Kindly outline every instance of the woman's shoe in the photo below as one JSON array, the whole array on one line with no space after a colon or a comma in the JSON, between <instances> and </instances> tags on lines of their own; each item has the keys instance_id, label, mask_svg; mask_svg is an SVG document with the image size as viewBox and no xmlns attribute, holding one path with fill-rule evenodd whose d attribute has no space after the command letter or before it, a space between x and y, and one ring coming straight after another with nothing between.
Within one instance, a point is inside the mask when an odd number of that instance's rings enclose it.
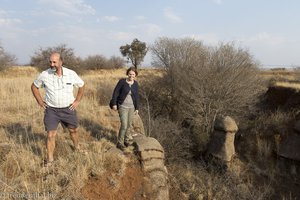
<instances>
[{"instance_id":1,"label":"woman's shoe","mask_svg":"<svg viewBox=\"0 0 300 200\"><path fill-rule=\"evenodd\" d=\"M118 142L116 146L117 148L123 151L124 151L125 147L126 148L124 144Z\"/></svg>"},{"instance_id":2,"label":"woman's shoe","mask_svg":"<svg viewBox=\"0 0 300 200\"><path fill-rule=\"evenodd\" d=\"M124 142L125 147L131 146L130 145L130 143L128 142Z\"/></svg>"}]
</instances>

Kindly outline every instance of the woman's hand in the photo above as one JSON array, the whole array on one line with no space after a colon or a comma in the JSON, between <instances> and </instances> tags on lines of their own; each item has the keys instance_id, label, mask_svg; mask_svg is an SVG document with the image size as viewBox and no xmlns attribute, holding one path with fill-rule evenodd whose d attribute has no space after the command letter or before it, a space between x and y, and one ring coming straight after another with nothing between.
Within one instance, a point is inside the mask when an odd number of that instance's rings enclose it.
<instances>
[{"instance_id":1,"label":"woman's hand","mask_svg":"<svg viewBox=\"0 0 300 200\"><path fill-rule=\"evenodd\" d=\"M113 110L117 110L117 105L115 105L113 106L112 107Z\"/></svg>"}]
</instances>

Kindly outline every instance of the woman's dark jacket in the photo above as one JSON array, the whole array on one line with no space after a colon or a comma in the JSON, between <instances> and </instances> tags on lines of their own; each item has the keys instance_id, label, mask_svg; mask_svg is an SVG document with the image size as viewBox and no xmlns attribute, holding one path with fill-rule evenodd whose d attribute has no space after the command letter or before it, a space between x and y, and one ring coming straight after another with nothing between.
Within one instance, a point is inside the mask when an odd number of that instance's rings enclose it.
<instances>
[{"instance_id":1,"label":"woman's dark jacket","mask_svg":"<svg viewBox=\"0 0 300 200\"><path fill-rule=\"evenodd\" d=\"M120 79L115 88L113 92L112 98L110 102L110 106L112 109L112 106L116 105L119 107L124 101L126 97L130 90L131 90L131 94L135 109L136 110L138 110L139 100L139 91L138 93L139 86L137 81L134 81L130 88L129 84L126 82L126 78L122 78L124 79Z\"/></svg>"}]
</instances>

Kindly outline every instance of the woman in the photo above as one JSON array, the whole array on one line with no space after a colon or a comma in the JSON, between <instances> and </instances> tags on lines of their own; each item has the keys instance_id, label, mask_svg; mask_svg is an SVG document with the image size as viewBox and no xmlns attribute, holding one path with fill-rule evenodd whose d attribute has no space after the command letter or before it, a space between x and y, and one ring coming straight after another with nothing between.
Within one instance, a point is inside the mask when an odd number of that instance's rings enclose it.
<instances>
[{"instance_id":1,"label":"woman","mask_svg":"<svg viewBox=\"0 0 300 200\"><path fill-rule=\"evenodd\" d=\"M119 131L117 144L117 148L124 150L125 147L129 145L129 139L128 130L132 123L134 114L138 114L139 94L138 90L139 88L138 82L135 79L138 74L137 70L133 67L130 67L126 72L127 78L123 78L119 80L113 92L112 98L110 102L110 107L114 110L118 110L119 115L121 123L120 129Z\"/></svg>"}]
</instances>

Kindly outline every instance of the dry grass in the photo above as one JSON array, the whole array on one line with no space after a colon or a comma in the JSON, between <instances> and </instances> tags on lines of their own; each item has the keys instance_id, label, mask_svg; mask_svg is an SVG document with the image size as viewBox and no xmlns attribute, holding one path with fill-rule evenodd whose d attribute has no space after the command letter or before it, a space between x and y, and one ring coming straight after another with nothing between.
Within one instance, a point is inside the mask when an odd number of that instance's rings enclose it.
<instances>
[{"instance_id":1,"label":"dry grass","mask_svg":"<svg viewBox=\"0 0 300 200\"><path fill-rule=\"evenodd\" d=\"M88 83L86 90L87 94L93 94L85 97L80 106L79 113L81 139L80 143L89 154L86 155L72 151L72 143L68 135L60 127L56 145L54 165L48 169L41 167L46 154L45 143L46 137L43 124L43 111L37 104L31 93L30 86L34 79L39 74L34 68L28 67L19 68L15 67L0 73L0 78L1 84L0 93L1 97L0 116L0 188L1 199L17 199L25 197L30 197L27 199L33 199L35 195L42 199L84 199L81 195L81 189L90 176L96 177L100 177L106 172L119 175L124 173L127 158L114 153L115 145L112 140L116 135L116 131L118 128L118 121L113 125L105 126L110 124L106 118L116 113L111 113L107 106L100 106L97 92L94 88L108 87L102 84L106 82L111 82L112 74L102 72L83 75L83 79Z\"/></svg>"},{"instance_id":2,"label":"dry grass","mask_svg":"<svg viewBox=\"0 0 300 200\"><path fill-rule=\"evenodd\" d=\"M275 82L272 86L279 87L283 87L290 88L298 90L300 89L300 82L280 82L279 81Z\"/></svg>"},{"instance_id":3,"label":"dry grass","mask_svg":"<svg viewBox=\"0 0 300 200\"><path fill-rule=\"evenodd\" d=\"M211 200L215 199L232 200L249 200L263 200L267 199L272 192L272 188L268 184L259 183L259 187L252 174L250 174L248 170L251 169L247 166L242 166L239 172L235 169L232 171L223 172L217 168L213 168L212 163L207 164L203 163L196 165L192 163L186 162L187 163L169 166L169 171L173 176L171 180L172 185L174 190L171 195L174 199L207 199ZM176 192L176 188L180 188L181 192ZM236 164L237 166L241 166L241 163ZM177 195L180 193L182 195Z\"/></svg>"},{"instance_id":4,"label":"dry grass","mask_svg":"<svg viewBox=\"0 0 300 200\"><path fill-rule=\"evenodd\" d=\"M298 79L299 75L299 71L295 70L284 70L281 69L277 70L262 70L260 74L266 79L274 79L279 80L294 81Z\"/></svg>"},{"instance_id":5,"label":"dry grass","mask_svg":"<svg viewBox=\"0 0 300 200\"><path fill-rule=\"evenodd\" d=\"M20 67L16 66L15 66L6 69L2 71L1 70L0 77L5 78L25 77L30 77L34 74L38 73L36 69L36 68L29 66Z\"/></svg>"},{"instance_id":6,"label":"dry grass","mask_svg":"<svg viewBox=\"0 0 300 200\"><path fill-rule=\"evenodd\" d=\"M56 159L52 168L44 169L41 165L46 154L45 145L46 137L43 124L43 111L37 104L30 91L30 85L38 73L34 68L28 67L19 68L15 67L0 73L1 86L0 91L0 182L0 199L33 199L37 197L41 199L85 199L81 191L88 179L92 177L96 180L109 177L118 183L125 172L128 158L115 152L115 142L117 131L119 127L119 121L117 113L110 110L108 104L112 90L118 79L125 76L125 69L92 71L85 73L82 77L86 83L85 95L78 109L80 124L79 132L81 137L80 143L89 154L85 155L72 151L72 143L68 134L59 129L55 154ZM245 164L237 159L234 164L234 170L224 174L219 168L214 168L212 163L192 162L192 153L188 152L191 147L188 135L182 135L177 125L163 121L151 121L153 126L151 136L157 137L165 147L171 184L170 193L171 199L205 199L209 200L216 199L268 199L274 192L270 186L263 183L268 181L256 182L255 173L276 179L276 171L263 171L249 164ZM141 69L137 80L144 80L162 76L162 71ZM258 140L258 152L261 157L269 155L271 146ZM277 199L288 199L281 196ZM257 125L259 131L264 130ZM190 160L184 160L187 155Z\"/></svg>"}]
</instances>

